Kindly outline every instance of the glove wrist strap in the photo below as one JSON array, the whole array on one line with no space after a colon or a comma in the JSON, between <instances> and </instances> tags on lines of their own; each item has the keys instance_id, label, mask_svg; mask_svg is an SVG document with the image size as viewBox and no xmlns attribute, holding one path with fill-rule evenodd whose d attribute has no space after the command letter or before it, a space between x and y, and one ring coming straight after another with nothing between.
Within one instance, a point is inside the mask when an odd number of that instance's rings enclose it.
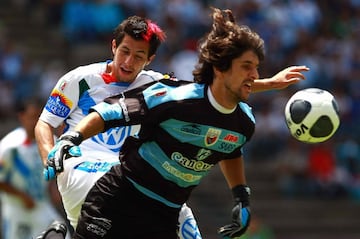
<instances>
[{"instance_id":1,"label":"glove wrist strap","mask_svg":"<svg viewBox=\"0 0 360 239\"><path fill-rule=\"evenodd\" d=\"M83 136L80 132L76 131L71 131L67 132L60 136L59 140L67 140L71 142L75 145L80 145L83 140Z\"/></svg>"},{"instance_id":2,"label":"glove wrist strap","mask_svg":"<svg viewBox=\"0 0 360 239\"><path fill-rule=\"evenodd\" d=\"M242 206L249 206L250 202L249 204L250 192L251 192L249 187L246 185L238 185L232 188L232 192L234 199L236 203L240 202L244 205Z\"/></svg>"}]
</instances>

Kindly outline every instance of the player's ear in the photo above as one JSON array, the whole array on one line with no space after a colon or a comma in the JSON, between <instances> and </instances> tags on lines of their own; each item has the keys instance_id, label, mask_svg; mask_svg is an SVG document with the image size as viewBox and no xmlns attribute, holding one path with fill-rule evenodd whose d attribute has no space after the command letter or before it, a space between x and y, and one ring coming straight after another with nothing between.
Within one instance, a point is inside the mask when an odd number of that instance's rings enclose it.
<instances>
[{"instance_id":1,"label":"player's ear","mask_svg":"<svg viewBox=\"0 0 360 239\"><path fill-rule=\"evenodd\" d=\"M145 66L149 65L154 59L156 55L154 53L153 55L149 57L147 62L146 62Z\"/></svg>"},{"instance_id":2,"label":"player's ear","mask_svg":"<svg viewBox=\"0 0 360 239\"><path fill-rule=\"evenodd\" d=\"M114 38L111 43L111 46L113 55L115 55L116 49L117 48L116 41Z\"/></svg>"}]
</instances>

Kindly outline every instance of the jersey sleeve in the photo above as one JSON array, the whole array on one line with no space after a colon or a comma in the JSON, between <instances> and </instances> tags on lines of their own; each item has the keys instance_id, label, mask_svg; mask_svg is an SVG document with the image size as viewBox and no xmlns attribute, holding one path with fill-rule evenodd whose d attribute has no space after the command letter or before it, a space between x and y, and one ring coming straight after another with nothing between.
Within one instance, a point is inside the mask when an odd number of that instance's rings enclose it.
<instances>
[{"instance_id":1,"label":"jersey sleeve","mask_svg":"<svg viewBox=\"0 0 360 239\"><path fill-rule=\"evenodd\" d=\"M48 99L40 117L41 120L49 124L55 128L59 126L71 113L74 110L78 103L79 97L79 76L78 76L72 72L69 72L61 78L59 80L53 89Z\"/></svg>"}]
</instances>

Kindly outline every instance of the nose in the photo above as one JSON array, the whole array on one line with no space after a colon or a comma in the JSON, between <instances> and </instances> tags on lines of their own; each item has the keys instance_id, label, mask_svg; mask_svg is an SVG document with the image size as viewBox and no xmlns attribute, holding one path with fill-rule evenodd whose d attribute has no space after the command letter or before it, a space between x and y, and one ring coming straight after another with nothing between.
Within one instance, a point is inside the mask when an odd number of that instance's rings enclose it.
<instances>
[{"instance_id":1,"label":"nose","mask_svg":"<svg viewBox=\"0 0 360 239\"><path fill-rule=\"evenodd\" d=\"M133 62L134 61L134 57L132 55L128 55L125 60L125 62L127 65L131 65Z\"/></svg>"},{"instance_id":2,"label":"nose","mask_svg":"<svg viewBox=\"0 0 360 239\"><path fill-rule=\"evenodd\" d=\"M254 68L250 73L250 75L251 79L256 80L254 79L259 79L259 74L257 68Z\"/></svg>"}]
</instances>

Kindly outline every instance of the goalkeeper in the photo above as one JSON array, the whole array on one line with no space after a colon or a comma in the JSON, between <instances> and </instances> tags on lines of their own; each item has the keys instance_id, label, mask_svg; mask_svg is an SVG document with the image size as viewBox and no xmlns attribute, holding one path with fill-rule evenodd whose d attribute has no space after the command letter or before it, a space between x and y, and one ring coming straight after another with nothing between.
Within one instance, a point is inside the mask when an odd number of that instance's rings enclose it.
<instances>
[{"instance_id":1,"label":"goalkeeper","mask_svg":"<svg viewBox=\"0 0 360 239\"><path fill-rule=\"evenodd\" d=\"M219 234L225 238L240 236L245 232L250 220L249 188L246 184L242 153L242 147L252 136L255 124L250 107L245 103L253 87L258 91L270 81L258 82L258 66L264 55L263 39L246 27L237 25L231 12L214 9L213 18L213 29L201 45L199 64L194 73L196 82L170 90L175 83L163 80L150 86L142 92L137 89L123 93L124 97L113 97L93 108L98 113L91 113L76 126L73 131L63 135L49 154L49 161L52 166L60 166L55 168L57 173L62 172L63 159L77 155L79 151L77 146L85 139L116 126L124 126L136 124L142 124L138 137L128 137L122 149L120 157L121 164L115 165L97 181L89 193L83 205L82 213L74 238L177 238L177 228L179 211L190 195L192 191L215 164L219 163L233 193L235 203L230 224L219 229ZM304 76L299 71L307 70L306 66L287 70L281 73L288 85L297 81ZM272 88L282 88L276 84L272 84Z\"/></svg>"}]
</instances>

